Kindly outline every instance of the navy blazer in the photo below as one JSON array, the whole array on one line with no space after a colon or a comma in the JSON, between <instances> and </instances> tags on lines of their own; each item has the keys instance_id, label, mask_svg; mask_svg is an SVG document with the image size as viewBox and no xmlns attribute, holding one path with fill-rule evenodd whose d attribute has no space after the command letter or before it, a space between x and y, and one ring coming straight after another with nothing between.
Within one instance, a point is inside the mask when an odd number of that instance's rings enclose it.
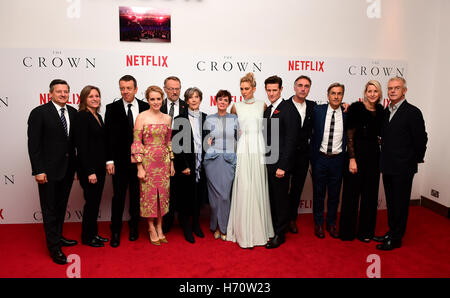
<instances>
[{"instance_id":1,"label":"navy blazer","mask_svg":"<svg viewBox=\"0 0 450 298\"><path fill-rule=\"evenodd\" d=\"M318 159L325 128L324 129L325 124L327 111L328 107L328 104L319 105L315 106L313 114L313 118L312 133L310 148L311 163L313 163ZM342 149L342 153L345 153L346 149L347 142L346 127L346 120L347 116L342 107L341 108L343 119L343 132Z\"/></svg>"},{"instance_id":2,"label":"navy blazer","mask_svg":"<svg viewBox=\"0 0 450 298\"><path fill-rule=\"evenodd\" d=\"M32 110L29 116L28 123L28 151L32 168L32 176L43 173L47 174L47 179L52 180L61 180L65 175L67 170L75 170L75 150L73 138L75 126L75 119L77 110L67 104L66 107L69 117L70 123L69 136L67 136L64 130L59 113L55 108L53 103L50 101L47 103L37 107Z\"/></svg>"},{"instance_id":3,"label":"navy blazer","mask_svg":"<svg viewBox=\"0 0 450 298\"><path fill-rule=\"evenodd\" d=\"M381 133L382 142L381 146L380 167L382 173L394 175L401 174L412 174L417 172L418 166L417 164L423 162L425 154L427 141L428 140L423 117L421 111L416 107L410 104L405 100L400 106L390 121L389 120L390 113L388 108L385 109L385 118L382 126Z\"/></svg>"}]
</instances>

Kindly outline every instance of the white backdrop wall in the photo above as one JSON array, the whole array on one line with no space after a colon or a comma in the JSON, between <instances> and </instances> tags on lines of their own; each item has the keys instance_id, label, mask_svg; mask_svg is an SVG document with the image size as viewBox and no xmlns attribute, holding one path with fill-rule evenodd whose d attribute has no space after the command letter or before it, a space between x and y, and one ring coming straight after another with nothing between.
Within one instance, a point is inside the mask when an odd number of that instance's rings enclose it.
<instances>
[{"instance_id":1,"label":"white backdrop wall","mask_svg":"<svg viewBox=\"0 0 450 298\"><path fill-rule=\"evenodd\" d=\"M361 59L366 62L394 60L408 63L408 100L419 107L424 114L430 138L429 146L425 164L420 166L413 188L412 199L429 194L431 187L438 188L441 196L440 203L450 206L449 198L450 186L442 180L434 179L448 172L449 157L438 150L443 147L441 135L448 135L448 117L433 117L444 113L439 103L448 108L448 101L441 95L440 86L448 86L447 65L448 41L449 14L448 1L430 0L345 0L341 1L329 0L308 1L298 0L275 1L159 0L122 1L104 0L59 0L31 1L0 1L1 48L9 51L40 49L48 56L65 54L76 49L101 51L107 55L113 51L120 51L127 54L165 55L169 53L191 57L222 59L226 57L307 57L333 59L344 61ZM33 183L25 146L6 147L2 145L0 151L0 211L0 223L15 222L27 222L20 218L8 217L7 210L24 204L28 209L39 210L36 187ZM120 42L119 37L118 6L143 6L168 9L172 15L172 43L167 44ZM13 75L13 70L1 64L0 119L3 144L7 135L24 135L23 127L31 107L38 104L35 97L11 98L6 91L10 81L25 95L29 86L34 83ZM112 68L111 74L100 78L94 77L88 82L72 83L72 90L79 90L86 84L97 84L102 89L104 105L120 95L114 85L121 74ZM139 76L140 92L148 82L161 84L166 73L147 72ZM82 197L72 195L69 204L71 220L78 220ZM42 70L39 75L39 93L45 93L49 82L54 77ZM324 98L325 90L321 90L327 83L313 78L312 96ZM17 116L13 122L4 122L12 106L24 105L23 114ZM285 80L284 98L292 94L292 76L288 79L281 74L286 71L281 69L279 73ZM12 187L21 189L21 197L6 200L5 195ZM183 87L202 84L187 76L181 76ZM369 8L379 4L381 9L379 18L368 18L368 11L373 14L374 10ZM257 77L259 81L257 96L264 97L262 82L265 76ZM102 205L102 210L108 209L110 195L107 190ZM372 79L370 75L361 75L360 82ZM71 76L70 72L60 72L63 79ZM231 87L226 86L236 95L238 86ZM11 149L20 159L7 158L12 155ZM109 179L104 189L112 189ZM362 82L357 84L353 89L363 88ZM39 220L39 213L33 214L33 220ZM108 216L102 213L101 220L109 220ZM242 75L236 72L236 83ZM76 192L79 187L77 182L73 184Z\"/></svg>"}]
</instances>

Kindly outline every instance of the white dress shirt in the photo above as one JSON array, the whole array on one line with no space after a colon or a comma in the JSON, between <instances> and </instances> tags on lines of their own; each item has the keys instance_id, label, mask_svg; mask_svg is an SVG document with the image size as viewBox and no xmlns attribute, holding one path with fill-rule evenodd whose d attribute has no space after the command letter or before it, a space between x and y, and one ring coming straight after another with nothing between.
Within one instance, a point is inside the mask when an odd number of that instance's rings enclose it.
<instances>
[{"instance_id":1,"label":"white dress shirt","mask_svg":"<svg viewBox=\"0 0 450 298\"><path fill-rule=\"evenodd\" d=\"M280 98L278 100L271 104L272 106L271 114L270 116L271 118L274 112L278 106L283 100L280 96Z\"/></svg>"},{"instance_id":2,"label":"white dress shirt","mask_svg":"<svg viewBox=\"0 0 450 298\"><path fill-rule=\"evenodd\" d=\"M172 130L174 127L174 123L173 119L179 115L180 105L180 99L177 99L174 103L174 111L172 121ZM169 115L170 110L172 102L170 99L166 98L167 108L167 114Z\"/></svg>"},{"instance_id":3,"label":"white dress shirt","mask_svg":"<svg viewBox=\"0 0 450 298\"><path fill-rule=\"evenodd\" d=\"M58 113L58 116L61 116L61 108L63 108L65 109L64 114L65 120L66 118L67 128L67 134L69 134L70 130L70 118L68 112L67 106L65 105L62 107L58 105L54 102L52 100L52 102L56 109Z\"/></svg>"},{"instance_id":4,"label":"white dress shirt","mask_svg":"<svg viewBox=\"0 0 450 298\"><path fill-rule=\"evenodd\" d=\"M303 103L299 103L292 99L293 103L294 103L296 108L297 108L299 115L300 113L301 119L301 124L303 128L304 121L306 116L306 108L307 106L306 101L303 101Z\"/></svg>"},{"instance_id":5,"label":"white dress shirt","mask_svg":"<svg viewBox=\"0 0 450 298\"><path fill-rule=\"evenodd\" d=\"M340 107L335 110L329 105L328 106L324 129L324 133L320 149L320 152L327 153L328 143L330 131L330 127L333 111L336 111L335 116L335 122L333 136L333 141L332 150L331 154L338 154L343 151L342 144L344 128L343 127L343 118L342 111Z\"/></svg>"}]
</instances>

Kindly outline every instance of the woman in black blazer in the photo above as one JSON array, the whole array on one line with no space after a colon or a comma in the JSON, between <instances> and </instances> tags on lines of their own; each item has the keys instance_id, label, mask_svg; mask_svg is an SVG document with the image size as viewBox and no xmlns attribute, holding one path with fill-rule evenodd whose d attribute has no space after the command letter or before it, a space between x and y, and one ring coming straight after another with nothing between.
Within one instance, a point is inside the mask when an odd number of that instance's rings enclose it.
<instances>
[{"instance_id":1,"label":"woman in black blazer","mask_svg":"<svg viewBox=\"0 0 450 298\"><path fill-rule=\"evenodd\" d=\"M97 219L105 180L106 172L105 164L106 164L104 123L101 116L98 112L101 102L101 97L99 88L88 85L81 90L79 108L76 119L76 130L77 166L80 185L83 189L84 198L86 202L84 206L82 225L82 243L94 247L104 247L103 243L109 240L98 235Z\"/></svg>"}]
</instances>

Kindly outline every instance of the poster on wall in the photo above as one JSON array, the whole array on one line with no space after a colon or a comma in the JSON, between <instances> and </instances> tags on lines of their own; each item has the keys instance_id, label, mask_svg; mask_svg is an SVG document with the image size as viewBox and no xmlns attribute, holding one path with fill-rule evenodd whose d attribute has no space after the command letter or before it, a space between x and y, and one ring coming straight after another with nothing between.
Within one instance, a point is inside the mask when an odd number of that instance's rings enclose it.
<instances>
[{"instance_id":1,"label":"poster on wall","mask_svg":"<svg viewBox=\"0 0 450 298\"><path fill-rule=\"evenodd\" d=\"M119 11L120 37L120 41L144 42L159 43L171 43L171 17L170 13L164 10L145 7L126 7L120 6Z\"/></svg>"}]
</instances>

